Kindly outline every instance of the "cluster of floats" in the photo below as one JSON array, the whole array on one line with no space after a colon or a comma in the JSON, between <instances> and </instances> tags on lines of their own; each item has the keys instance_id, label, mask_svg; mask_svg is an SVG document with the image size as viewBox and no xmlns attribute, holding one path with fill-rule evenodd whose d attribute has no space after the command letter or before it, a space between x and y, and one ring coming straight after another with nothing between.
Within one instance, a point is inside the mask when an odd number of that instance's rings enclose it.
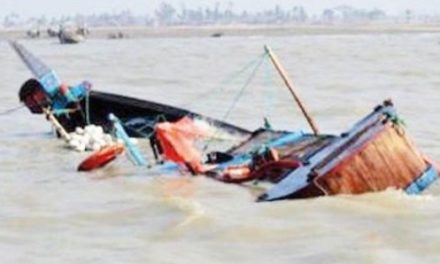
<instances>
[{"instance_id":1,"label":"cluster of floats","mask_svg":"<svg viewBox=\"0 0 440 264\"><path fill-rule=\"evenodd\" d=\"M78 170L88 171L104 167L122 153L128 153L135 165L151 168L152 164L147 162L145 156L131 138L145 138L154 155L156 167L174 168L189 175L203 175L225 183L242 184L266 183L257 197L257 201L271 201L287 199L307 198L327 195L354 194L382 191L388 188L401 189L410 194L420 193L438 178L438 168L416 148L401 123L395 108L390 100L385 101L346 131L338 135L321 134L301 101L281 64L269 47L265 47L266 54L270 59L309 123L313 133L278 131L268 128L262 128L252 131L190 111L167 105L94 90L87 81L76 86L68 86L61 83L54 71L47 66L17 42L10 42L13 48L36 77L23 84L19 92L19 98L33 114L44 114L57 130L58 135L73 147L84 150L86 142L96 139L88 148L95 151L79 165ZM224 151L211 150L205 155L207 149L195 145L196 140L210 141L217 137L232 137L240 141ZM106 132L112 135L110 141Z\"/></svg>"}]
</instances>

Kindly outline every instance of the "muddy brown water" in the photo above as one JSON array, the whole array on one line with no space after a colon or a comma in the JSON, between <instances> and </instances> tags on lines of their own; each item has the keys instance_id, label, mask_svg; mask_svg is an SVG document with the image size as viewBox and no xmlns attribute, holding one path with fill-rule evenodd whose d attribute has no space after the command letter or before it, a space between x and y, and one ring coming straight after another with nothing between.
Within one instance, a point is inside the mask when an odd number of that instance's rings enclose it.
<instances>
[{"instance_id":1,"label":"muddy brown water","mask_svg":"<svg viewBox=\"0 0 440 264\"><path fill-rule=\"evenodd\" d=\"M141 168L134 168L122 157L109 167L91 174L77 173L75 168L85 155L64 149L61 141L55 139L50 127L42 116L33 116L25 108L12 114L0 116L0 263L300 263L437 263L440 259L440 230L437 226L440 213L439 186L435 185L422 195L410 196L395 190L357 196L342 196L269 203L254 203L252 192L238 186L222 184L203 177L169 177ZM173 38L106 40L89 40L78 45L60 45L54 40L21 41L27 47L55 69L66 82L76 83L86 79L94 83L94 89L114 92L180 106L221 119L250 74L246 72L230 80L242 67L262 54L264 44L270 44L294 80L301 96L323 133L341 133L385 99L392 98L420 150L440 162L440 103L440 34L361 34L356 35L321 35L265 37ZM275 128L308 131L307 125L280 80L268 63L263 65L226 120L251 129L263 125L263 117L268 117ZM6 42L0 44L0 93L1 111L17 106L17 90L30 74Z\"/></svg>"}]
</instances>

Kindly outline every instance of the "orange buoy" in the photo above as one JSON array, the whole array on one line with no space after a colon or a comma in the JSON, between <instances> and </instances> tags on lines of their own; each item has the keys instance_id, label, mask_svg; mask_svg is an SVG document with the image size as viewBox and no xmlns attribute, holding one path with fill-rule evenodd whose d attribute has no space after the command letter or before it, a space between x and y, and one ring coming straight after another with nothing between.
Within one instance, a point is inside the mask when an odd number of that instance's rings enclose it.
<instances>
[{"instance_id":1,"label":"orange buoy","mask_svg":"<svg viewBox=\"0 0 440 264\"><path fill-rule=\"evenodd\" d=\"M79 165L77 170L80 171L90 171L104 166L114 160L119 155L124 152L124 145L122 144L118 144L114 145L105 147L100 150L96 152L95 152L87 158Z\"/></svg>"}]
</instances>

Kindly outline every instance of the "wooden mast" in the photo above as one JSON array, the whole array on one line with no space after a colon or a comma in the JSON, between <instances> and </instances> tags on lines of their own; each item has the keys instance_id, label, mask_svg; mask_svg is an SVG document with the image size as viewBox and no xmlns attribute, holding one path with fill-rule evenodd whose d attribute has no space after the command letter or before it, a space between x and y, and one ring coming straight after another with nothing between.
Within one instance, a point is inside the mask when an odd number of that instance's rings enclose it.
<instances>
[{"instance_id":1,"label":"wooden mast","mask_svg":"<svg viewBox=\"0 0 440 264\"><path fill-rule=\"evenodd\" d=\"M303 104L297 93L295 92L293 83L292 82L288 77L285 70L279 62L277 57L267 45L263 47L269 56L273 64L277 71L280 75L291 94L298 105L310 126L312 130L315 135L318 135L319 131L315 123L311 117L308 113Z\"/></svg>"}]
</instances>

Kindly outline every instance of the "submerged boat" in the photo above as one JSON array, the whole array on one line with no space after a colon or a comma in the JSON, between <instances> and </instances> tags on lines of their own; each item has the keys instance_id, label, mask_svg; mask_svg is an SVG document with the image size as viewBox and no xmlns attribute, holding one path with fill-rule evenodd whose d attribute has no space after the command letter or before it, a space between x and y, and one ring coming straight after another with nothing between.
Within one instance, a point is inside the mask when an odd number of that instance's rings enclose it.
<instances>
[{"instance_id":1,"label":"submerged boat","mask_svg":"<svg viewBox=\"0 0 440 264\"><path fill-rule=\"evenodd\" d=\"M358 122L350 129L340 135L328 135L320 133L295 91L292 83L285 73L284 69L269 48L265 48L276 69L280 74L302 111L314 133L309 134L261 129L256 131L246 140L225 152L215 152L208 154L206 162L202 162L192 144L193 139L204 135L197 131L195 136L191 137L179 135L180 131L188 132L179 127L179 122L172 124L158 124L156 134L165 159L184 164L193 173L203 174L224 182L236 183L257 182L267 182L271 186L258 197L257 201L268 201L314 197L326 195L353 194L382 191L388 188L402 189L411 194L418 193L422 191L438 178L438 168L417 149L409 137L391 101L388 100L375 108L373 112Z\"/></svg>"},{"instance_id":2,"label":"submerged boat","mask_svg":"<svg viewBox=\"0 0 440 264\"><path fill-rule=\"evenodd\" d=\"M333 138L316 150L311 151L298 160L301 165L297 168L281 175L280 180L276 182L275 186L259 197L259 201L270 201L284 199L306 198L325 195L346 194L359 194L367 192L383 191L388 188L402 189L411 194L418 193L422 191L438 178L438 171L434 166L415 146L409 137L402 124L391 101L386 101L381 105L377 106L372 113L357 123L349 130L339 136Z\"/></svg>"},{"instance_id":3,"label":"submerged boat","mask_svg":"<svg viewBox=\"0 0 440 264\"><path fill-rule=\"evenodd\" d=\"M220 181L229 183L266 182L269 188L258 197L257 201L268 201L316 197L325 195L354 194L382 191L388 188L402 189L408 193L413 194L421 192L438 178L438 170L413 144L402 124L391 101L387 101L376 107L373 112L357 123L352 128L338 136L321 134L317 135L294 132L277 131L262 129L256 131L246 140L225 152L217 152L209 153L206 163L194 167L194 149L182 141L182 137L176 136L176 132L184 129L178 127L169 135L161 136L158 141L164 151L165 159L191 166L190 171L206 175ZM159 129L158 134L168 133Z\"/></svg>"},{"instance_id":4,"label":"submerged boat","mask_svg":"<svg viewBox=\"0 0 440 264\"><path fill-rule=\"evenodd\" d=\"M19 99L35 114L42 114L44 109L50 109L64 129L68 132L74 131L76 127L83 127L88 124L101 125L107 133L113 127L108 118L110 113L118 116L128 134L133 137L144 137L152 133L156 123L166 121L176 121L184 117L201 120L216 128L239 137L248 135L249 131L234 125L183 109L163 104L110 93L92 90L90 82L84 82L76 86L67 86L61 82L55 72L32 54L22 45L17 42L11 42L11 45L36 78L26 81L22 86L19 92Z\"/></svg>"},{"instance_id":5,"label":"submerged boat","mask_svg":"<svg viewBox=\"0 0 440 264\"><path fill-rule=\"evenodd\" d=\"M313 133L278 131L270 129L259 129L251 133L246 130L227 123L174 107L132 98L90 90L90 84L84 83L74 87L67 87L59 82L55 73L17 43L12 43L13 47L39 80L32 79L25 83L19 93L20 98L33 113L47 113L48 109L55 114L62 125L69 131L76 127L89 123L100 125L110 131L113 127L123 134L127 131L129 135L149 138L156 158L163 158L157 162L171 161L180 165L193 174L202 174L223 182L241 184L263 182L266 188L258 197L256 201L269 201L315 197L324 195L353 194L382 191L388 188L402 189L411 194L420 193L438 178L438 169L413 144L399 118L391 101L386 101L344 133L340 135L328 135L320 133L314 122L308 114L281 66L268 48L266 50L310 125ZM221 130L245 138L241 143L225 151L210 152L204 157L207 145L199 152L194 146L195 141L202 138L210 141ZM96 168L111 161L120 151L109 151L101 150L95 155L85 160L90 163L87 170ZM111 112L122 120L122 126L116 127L117 122L107 119ZM210 130L196 122L202 119L216 129ZM128 152L136 152L134 156L142 158L134 148L126 144ZM143 167L146 162L138 162Z\"/></svg>"}]
</instances>

